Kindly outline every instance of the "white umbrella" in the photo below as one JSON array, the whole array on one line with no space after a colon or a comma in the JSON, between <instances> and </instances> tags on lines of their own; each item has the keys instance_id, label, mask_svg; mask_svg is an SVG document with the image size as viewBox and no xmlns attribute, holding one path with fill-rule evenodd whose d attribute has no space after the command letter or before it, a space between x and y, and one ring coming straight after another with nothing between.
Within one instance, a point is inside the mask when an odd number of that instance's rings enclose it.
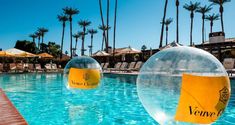
<instances>
[{"instance_id":1,"label":"white umbrella","mask_svg":"<svg viewBox=\"0 0 235 125\"><path fill-rule=\"evenodd\" d=\"M141 51L134 48L128 47L125 48L121 50L120 51L117 55L128 54L137 53L141 53Z\"/></svg>"},{"instance_id":2,"label":"white umbrella","mask_svg":"<svg viewBox=\"0 0 235 125\"><path fill-rule=\"evenodd\" d=\"M6 52L10 53L16 56L17 57L39 57L36 55L31 53L21 50L15 48L11 48L11 49L6 50Z\"/></svg>"},{"instance_id":3,"label":"white umbrella","mask_svg":"<svg viewBox=\"0 0 235 125\"><path fill-rule=\"evenodd\" d=\"M162 50L167 48L176 47L183 46L181 45L174 41L175 42L170 43L167 45L163 47L159 48L159 50Z\"/></svg>"},{"instance_id":4,"label":"white umbrella","mask_svg":"<svg viewBox=\"0 0 235 125\"><path fill-rule=\"evenodd\" d=\"M97 52L92 55L95 56L109 56L111 55L103 51L97 51Z\"/></svg>"}]
</instances>

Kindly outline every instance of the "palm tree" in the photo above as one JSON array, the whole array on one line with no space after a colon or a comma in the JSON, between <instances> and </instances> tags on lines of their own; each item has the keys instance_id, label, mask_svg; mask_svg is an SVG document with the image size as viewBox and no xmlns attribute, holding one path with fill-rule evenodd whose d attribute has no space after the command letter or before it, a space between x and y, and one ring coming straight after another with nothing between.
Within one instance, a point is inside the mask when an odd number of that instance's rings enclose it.
<instances>
[{"instance_id":1,"label":"palm tree","mask_svg":"<svg viewBox=\"0 0 235 125\"><path fill-rule=\"evenodd\" d=\"M86 32L82 32L84 31L78 33L82 39L82 41L83 41L85 41L83 39L85 38L85 35L89 34ZM85 51L87 50L84 48L84 43L85 42L82 42L81 51L81 56L83 56Z\"/></svg>"},{"instance_id":2,"label":"palm tree","mask_svg":"<svg viewBox=\"0 0 235 125\"><path fill-rule=\"evenodd\" d=\"M204 18L208 21L210 21L210 33L214 32L213 31L213 27L214 21L219 20L219 14L210 14L212 15L208 15Z\"/></svg>"},{"instance_id":3,"label":"palm tree","mask_svg":"<svg viewBox=\"0 0 235 125\"><path fill-rule=\"evenodd\" d=\"M72 42L72 18L74 15L79 14L79 10L78 10L74 8L69 7L65 7L64 9L63 7L64 15L65 13L68 17L70 24L70 53L71 57L69 58L72 58L72 48L73 50L72 45L73 45Z\"/></svg>"},{"instance_id":4,"label":"palm tree","mask_svg":"<svg viewBox=\"0 0 235 125\"><path fill-rule=\"evenodd\" d=\"M220 16L221 22L222 32L224 32L224 28L223 19L223 14L224 10L223 5L224 4L231 1L232 0L209 0L209 2L211 2L216 5L219 5L220 7L219 12L220 10Z\"/></svg>"},{"instance_id":5,"label":"palm tree","mask_svg":"<svg viewBox=\"0 0 235 125\"><path fill-rule=\"evenodd\" d=\"M38 31L34 33L37 35L38 41L38 48L40 51L40 42L41 36L41 32L38 32Z\"/></svg>"},{"instance_id":6,"label":"palm tree","mask_svg":"<svg viewBox=\"0 0 235 125\"><path fill-rule=\"evenodd\" d=\"M204 39L204 35L205 27L204 29L205 19L205 14L210 12L210 10L212 10L211 4L210 6L204 5L206 6L199 6L197 10L195 11L202 14L202 42L203 44L205 40Z\"/></svg>"},{"instance_id":7,"label":"palm tree","mask_svg":"<svg viewBox=\"0 0 235 125\"><path fill-rule=\"evenodd\" d=\"M176 42L179 43L179 4L180 6L179 0L176 0Z\"/></svg>"},{"instance_id":8,"label":"palm tree","mask_svg":"<svg viewBox=\"0 0 235 125\"><path fill-rule=\"evenodd\" d=\"M190 4L186 4L183 6L186 10L190 11L191 24L190 33L190 46L194 45L193 44L192 39L193 25L194 13L197 9L200 4L199 2L192 3L194 2L190 1Z\"/></svg>"},{"instance_id":9,"label":"palm tree","mask_svg":"<svg viewBox=\"0 0 235 125\"><path fill-rule=\"evenodd\" d=\"M73 33L73 38L75 38L75 45L74 50L76 51L77 50L77 46L78 38L82 37L81 36L80 33L75 33L74 35Z\"/></svg>"},{"instance_id":10,"label":"palm tree","mask_svg":"<svg viewBox=\"0 0 235 125\"><path fill-rule=\"evenodd\" d=\"M105 37L105 32L107 29L111 29L111 27L107 27L105 24L104 26L100 25L98 28L103 31L103 35L101 48L102 52L104 49L103 45L104 47Z\"/></svg>"},{"instance_id":11,"label":"palm tree","mask_svg":"<svg viewBox=\"0 0 235 125\"><path fill-rule=\"evenodd\" d=\"M101 51L103 51L103 45L105 41L105 36L106 26L101 25L97 28L101 30L102 30L102 38Z\"/></svg>"},{"instance_id":12,"label":"palm tree","mask_svg":"<svg viewBox=\"0 0 235 125\"><path fill-rule=\"evenodd\" d=\"M63 29L62 27L62 33L61 46L60 59L62 59L63 49L64 37L66 22L68 21L68 17L66 15L62 14L57 16L58 19L62 24Z\"/></svg>"},{"instance_id":13,"label":"palm tree","mask_svg":"<svg viewBox=\"0 0 235 125\"><path fill-rule=\"evenodd\" d=\"M173 21L173 19L171 18L170 18L166 19L166 21L164 23L166 26L166 46L168 43L168 27ZM160 22L162 23L164 22Z\"/></svg>"},{"instance_id":14,"label":"palm tree","mask_svg":"<svg viewBox=\"0 0 235 125\"><path fill-rule=\"evenodd\" d=\"M44 38L45 32L46 34L49 30L43 27L39 27L41 28L38 28L38 32L42 33L41 34L42 42L40 43L44 43Z\"/></svg>"},{"instance_id":15,"label":"palm tree","mask_svg":"<svg viewBox=\"0 0 235 125\"><path fill-rule=\"evenodd\" d=\"M83 33L84 33L82 36L82 47L81 54L83 57L84 53L85 49L84 50L84 46L86 31L86 27L90 25L92 23L90 21L86 20L82 20L77 23L81 26L80 27L84 28L83 29Z\"/></svg>"},{"instance_id":16,"label":"palm tree","mask_svg":"<svg viewBox=\"0 0 235 125\"><path fill-rule=\"evenodd\" d=\"M102 0L99 0L99 2L100 14L102 23L102 27L105 27L103 15L102 8ZM106 44L107 39L106 41L106 33L104 29L103 34L104 34L103 39L104 39L103 42L104 40Z\"/></svg>"},{"instance_id":17,"label":"palm tree","mask_svg":"<svg viewBox=\"0 0 235 125\"><path fill-rule=\"evenodd\" d=\"M93 40L94 34L98 33L98 31L94 29L90 29L89 31L88 29L88 32L91 36L91 45L89 46L90 50L90 55L92 55L93 51L92 53L93 45Z\"/></svg>"},{"instance_id":18,"label":"palm tree","mask_svg":"<svg viewBox=\"0 0 235 125\"><path fill-rule=\"evenodd\" d=\"M163 47L162 46L163 37L164 31L164 23L162 23L161 33L160 40L159 48ZM166 12L167 10L168 0L165 0L164 14L162 20L162 22L165 22Z\"/></svg>"},{"instance_id":19,"label":"palm tree","mask_svg":"<svg viewBox=\"0 0 235 125\"><path fill-rule=\"evenodd\" d=\"M115 0L115 6L114 19L114 28L113 41L113 56L115 56L115 50L116 46L115 48L116 42L116 26L117 12L118 0Z\"/></svg>"},{"instance_id":20,"label":"palm tree","mask_svg":"<svg viewBox=\"0 0 235 125\"><path fill-rule=\"evenodd\" d=\"M37 38L37 35L35 34L30 34L29 37L32 38L33 42L35 42L35 38Z\"/></svg>"},{"instance_id":21,"label":"palm tree","mask_svg":"<svg viewBox=\"0 0 235 125\"><path fill-rule=\"evenodd\" d=\"M108 54L109 50L108 52L109 44L109 28L108 28L106 32L107 35L106 38L107 36L106 41L106 49L105 49ZM107 27L109 27L109 11L110 0L107 0L107 25L106 23Z\"/></svg>"}]
</instances>

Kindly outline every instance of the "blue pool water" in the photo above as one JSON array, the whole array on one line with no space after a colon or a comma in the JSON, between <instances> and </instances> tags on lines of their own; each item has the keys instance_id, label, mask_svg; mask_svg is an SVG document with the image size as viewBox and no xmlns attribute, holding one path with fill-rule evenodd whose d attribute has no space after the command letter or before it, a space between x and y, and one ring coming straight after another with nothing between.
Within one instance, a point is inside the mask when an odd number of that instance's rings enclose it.
<instances>
[{"instance_id":1,"label":"blue pool water","mask_svg":"<svg viewBox=\"0 0 235 125\"><path fill-rule=\"evenodd\" d=\"M136 76L126 76L104 75L101 86L97 89L91 91L73 92L67 90L64 84L65 79L62 74L19 74L17 75L0 75L0 88L3 88L7 95L30 125L60 125L64 124L73 125L95 125L97 124L106 125L157 125L157 123L150 117L142 106L138 98L135 83ZM232 96L225 113L215 125L229 125L235 124L235 81L232 81Z\"/></svg>"}]
</instances>

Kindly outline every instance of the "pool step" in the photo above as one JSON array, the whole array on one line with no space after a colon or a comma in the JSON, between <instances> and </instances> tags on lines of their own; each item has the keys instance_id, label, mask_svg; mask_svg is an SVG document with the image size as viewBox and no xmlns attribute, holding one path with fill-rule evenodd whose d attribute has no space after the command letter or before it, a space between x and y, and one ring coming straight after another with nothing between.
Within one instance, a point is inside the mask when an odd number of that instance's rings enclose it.
<instances>
[{"instance_id":1,"label":"pool step","mask_svg":"<svg viewBox=\"0 0 235 125\"><path fill-rule=\"evenodd\" d=\"M22 116L17 110L11 102L3 91L4 90L0 89L0 125L28 125L24 118Z\"/></svg>"}]
</instances>

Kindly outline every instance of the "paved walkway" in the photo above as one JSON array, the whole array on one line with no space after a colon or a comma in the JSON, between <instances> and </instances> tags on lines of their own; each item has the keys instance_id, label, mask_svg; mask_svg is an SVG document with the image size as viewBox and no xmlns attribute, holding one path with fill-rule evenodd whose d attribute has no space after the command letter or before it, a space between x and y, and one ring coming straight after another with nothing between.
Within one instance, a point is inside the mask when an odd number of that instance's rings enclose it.
<instances>
[{"instance_id":1,"label":"paved walkway","mask_svg":"<svg viewBox=\"0 0 235 125\"><path fill-rule=\"evenodd\" d=\"M5 93L4 93L1 88L0 91L0 125L27 125L27 122L25 120L17 110L11 102L7 97Z\"/></svg>"}]
</instances>

